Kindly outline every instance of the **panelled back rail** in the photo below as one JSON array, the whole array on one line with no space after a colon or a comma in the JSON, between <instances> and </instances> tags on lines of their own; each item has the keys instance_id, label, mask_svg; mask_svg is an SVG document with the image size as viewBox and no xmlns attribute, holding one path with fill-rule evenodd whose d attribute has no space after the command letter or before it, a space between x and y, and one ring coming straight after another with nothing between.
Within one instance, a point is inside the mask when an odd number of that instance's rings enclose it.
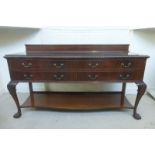
<instances>
[{"instance_id":1,"label":"panelled back rail","mask_svg":"<svg viewBox=\"0 0 155 155\"><path fill-rule=\"evenodd\" d=\"M7 59L11 81L8 83L7 87L15 102L18 110L14 117L18 119L21 115L21 108L31 107L40 108L49 108L59 110L90 110L113 109L127 109L125 108L133 109L133 116L136 120L141 118L137 111L138 104L146 89L146 85L143 81L144 72L146 63L148 56L144 55L130 55L128 49L129 45L26 45L26 55L6 55L5 58ZM72 82L77 83L87 83L94 84L98 82L116 82L122 83L122 90L117 92L48 92L43 92L33 91L33 87L32 83L36 82L41 82L68 83ZM27 82L29 85L30 95L24 103L20 104L17 96L16 89L17 84L21 82ZM126 83L135 83L138 87L136 100L134 105L129 103L129 102L125 96Z\"/></svg>"}]
</instances>

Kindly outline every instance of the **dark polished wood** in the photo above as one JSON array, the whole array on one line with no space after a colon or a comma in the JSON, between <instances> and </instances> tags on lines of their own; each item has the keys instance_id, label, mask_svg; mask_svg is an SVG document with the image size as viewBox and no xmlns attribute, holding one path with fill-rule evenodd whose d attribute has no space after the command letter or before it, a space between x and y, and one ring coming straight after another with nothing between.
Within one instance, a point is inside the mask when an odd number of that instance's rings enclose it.
<instances>
[{"instance_id":1,"label":"dark polished wood","mask_svg":"<svg viewBox=\"0 0 155 155\"><path fill-rule=\"evenodd\" d=\"M23 58L23 56L22 55L15 58L12 57L10 60L8 56L6 56L9 61L8 61L10 69L13 71L22 71L20 70L27 71L52 71L74 71L75 69L79 71L87 71L85 70L94 71L99 71L118 70L133 70L138 69L143 70L145 66L145 58L138 58L140 57L135 58L131 57L125 58L100 58L95 59L95 58L88 59L88 58L83 60L83 59L78 58L73 60L74 59L66 59L68 60L60 59L54 59L45 57L43 58Z\"/></svg>"},{"instance_id":2,"label":"dark polished wood","mask_svg":"<svg viewBox=\"0 0 155 155\"><path fill-rule=\"evenodd\" d=\"M22 55L18 54L10 55L6 55L5 57L8 63L11 81L8 85L8 89L15 101L18 111L13 117L17 118L21 116L21 107L39 107L56 109L81 110L105 109L109 108L110 109L117 108L121 109L126 108L131 108L125 96L126 84L129 83L136 83L138 87L137 98L134 107L132 106L134 110L133 117L136 119L140 119L140 116L137 112L137 108L140 100L144 93L147 85L143 82L143 78L145 69L146 61L149 56L145 55L129 55L128 50L129 45L26 45L26 54ZM33 91L33 87L32 83L36 82L43 82L68 83L72 82L77 83L87 83L94 84L98 82L117 82L122 83L122 89L120 92L106 93L105 92L99 93L70 93L72 92L64 93L36 93ZM17 97L16 90L16 85L20 82L25 82L29 84L30 96L24 104L25 105L20 105Z\"/></svg>"},{"instance_id":3,"label":"dark polished wood","mask_svg":"<svg viewBox=\"0 0 155 155\"><path fill-rule=\"evenodd\" d=\"M126 88L126 84L127 83L123 82L122 87L121 100L121 106L123 109L124 105L125 94Z\"/></svg>"},{"instance_id":4,"label":"dark polished wood","mask_svg":"<svg viewBox=\"0 0 155 155\"><path fill-rule=\"evenodd\" d=\"M89 72L50 72L30 72L24 71L12 72L10 73L12 80L15 80L23 82L44 82L61 81L63 82L68 81L76 81L74 82L83 81L99 81L116 82L123 82L121 81L131 82L138 81L143 79L143 71L141 70L137 70L133 71L122 71L104 72L93 72L95 71Z\"/></svg>"},{"instance_id":5,"label":"dark polished wood","mask_svg":"<svg viewBox=\"0 0 155 155\"><path fill-rule=\"evenodd\" d=\"M37 45L26 45L26 50L27 54L50 54L52 50L53 51L60 52L67 51L76 52L76 51L80 52L87 51L119 51L128 52L129 45L127 44L118 45L112 44L114 45L75 45L77 44L73 45L74 44L66 45L50 45L44 44L40 45L36 44Z\"/></svg>"},{"instance_id":6,"label":"dark polished wood","mask_svg":"<svg viewBox=\"0 0 155 155\"><path fill-rule=\"evenodd\" d=\"M29 107L48 108L50 108L60 110L67 110L65 109L72 110L81 110L79 111L86 110L91 110L116 109L120 109L120 107L121 93L117 92L109 93L96 93L88 92L90 93L82 92L71 92L67 93L61 92L58 93L58 92L49 93L45 92L35 92L34 95L34 103L32 103L30 96L21 106L22 108ZM133 107L125 97L124 100L124 108L131 109L133 109Z\"/></svg>"},{"instance_id":7,"label":"dark polished wood","mask_svg":"<svg viewBox=\"0 0 155 155\"><path fill-rule=\"evenodd\" d=\"M140 82L138 82L136 83L138 87L138 90L136 91L138 91L136 99L133 113L133 117L136 119L141 119L141 117L137 112L137 108L140 100L144 94L146 90L147 85L142 81Z\"/></svg>"},{"instance_id":8,"label":"dark polished wood","mask_svg":"<svg viewBox=\"0 0 155 155\"><path fill-rule=\"evenodd\" d=\"M8 83L7 87L10 93L16 104L18 112L17 110L17 114L16 112L13 117L15 118L19 118L21 115L22 114L21 111L19 102L16 91L16 86L18 83L19 82L12 81Z\"/></svg>"}]
</instances>

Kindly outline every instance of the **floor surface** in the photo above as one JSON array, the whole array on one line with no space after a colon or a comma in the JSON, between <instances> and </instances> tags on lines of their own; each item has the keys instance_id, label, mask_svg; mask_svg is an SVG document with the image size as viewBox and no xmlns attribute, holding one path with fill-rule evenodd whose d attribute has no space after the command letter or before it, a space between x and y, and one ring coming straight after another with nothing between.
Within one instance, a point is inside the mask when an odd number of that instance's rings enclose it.
<instances>
[{"instance_id":1,"label":"floor surface","mask_svg":"<svg viewBox=\"0 0 155 155\"><path fill-rule=\"evenodd\" d=\"M114 111L80 112L67 112L47 110L24 109L22 109L22 117L18 119L16 119L12 117L13 115L16 111L16 107L13 100L10 95L7 93L0 96L0 128L7 129L7 128L11 129L15 128L16 129L22 129L27 128L31 129L35 128L40 129L46 128L53 129L51 128L62 129L103 129L107 128L110 129L122 129L127 128L125 129L140 128L155 128L155 101L151 97L147 95L143 96L142 100L141 100L138 108L138 112L141 114L142 118L141 120L135 120L132 116L133 110ZM19 98L21 103L25 100L28 95L29 94L18 93ZM127 97L131 103L134 103L135 99L135 95L127 95Z\"/></svg>"}]
</instances>

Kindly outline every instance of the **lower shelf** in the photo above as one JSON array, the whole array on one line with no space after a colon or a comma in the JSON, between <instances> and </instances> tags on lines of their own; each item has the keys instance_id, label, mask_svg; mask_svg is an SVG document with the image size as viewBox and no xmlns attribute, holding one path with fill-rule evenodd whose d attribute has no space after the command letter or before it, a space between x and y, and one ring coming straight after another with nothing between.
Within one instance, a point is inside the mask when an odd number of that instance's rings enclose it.
<instances>
[{"instance_id":1,"label":"lower shelf","mask_svg":"<svg viewBox=\"0 0 155 155\"><path fill-rule=\"evenodd\" d=\"M77 93L73 92L69 93L56 93L50 92L52 93L42 92L34 92L33 95L26 100L22 106L21 104L21 108L32 107L45 108L49 108L61 110L92 110L111 109L118 109L127 108L132 109L133 107L129 102L125 96L124 101L124 103L122 107L121 104L121 93L117 92L107 93Z\"/></svg>"}]
</instances>

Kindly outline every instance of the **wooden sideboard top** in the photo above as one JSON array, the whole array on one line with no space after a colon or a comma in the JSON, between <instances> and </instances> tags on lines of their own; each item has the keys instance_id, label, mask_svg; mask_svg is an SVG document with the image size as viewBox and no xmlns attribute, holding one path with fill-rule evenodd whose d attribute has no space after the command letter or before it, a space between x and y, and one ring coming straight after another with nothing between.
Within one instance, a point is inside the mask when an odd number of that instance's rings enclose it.
<instances>
[{"instance_id":1,"label":"wooden sideboard top","mask_svg":"<svg viewBox=\"0 0 155 155\"><path fill-rule=\"evenodd\" d=\"M43 52L43 54L32 55L20 54L21 53L17 54L13 54L5 55L5 58L11 58L15 57L18 58L65 58L63 59L68 58L74 59L79 58L131 58L129 57L134 58L150 58L148 57L150 56L146 55L130 54L122 52L123 51L117 52L108 52L102 51L104 52L94 51L80 52L82 51L78 52L80 53L76 52L63 52L59 53L55 52L51 52L50 54L45 54L45 52Z\"/></svg>"},{"instance_id":2,"label":"wooden sideboard top","mask_svg":"<svg viewBox=\"0 0 155 155\"><path fill-rule=\"evenodd\" d=\"M150 57L146 55L142 55L131 53L129 51L129 46L128 44L104 45L96 45L98 44L88 45L84 44L82 45L76 44L78 45L54 45L33 44L29 45L25 45L26 49L26 52L22 54L21 53L17 54L10 54L5 56L5 58L18 57L23 58L27 57L28 58L74 58L109 58L129 57L136 58L139 57L146 58Z\"/></svg>"}]
</instances>

